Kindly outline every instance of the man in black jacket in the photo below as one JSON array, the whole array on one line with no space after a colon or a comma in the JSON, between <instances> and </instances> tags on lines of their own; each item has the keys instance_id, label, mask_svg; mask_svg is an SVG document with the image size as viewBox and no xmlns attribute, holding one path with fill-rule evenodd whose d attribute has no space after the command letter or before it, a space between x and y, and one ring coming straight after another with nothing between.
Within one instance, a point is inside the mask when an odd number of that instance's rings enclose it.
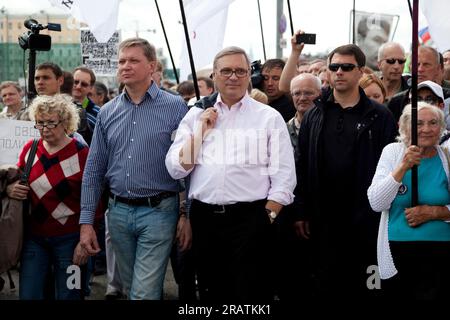
<instances>
[{"instance_id":1,"label":"man in black jacket","mask_svg":"<svg viewBox=\"0 0 450 320\"><path fill-rule=\"evenodd\" d=\"M369 266L376 265L376 245L379 216L371 210L367 197L367 190L370 184L383 148L387 144L394 141L396 133L396 125L392 115L385 107L368 99L358 84L365 62L365 55L357 45L349 44L337 48L330 53L328 67L333 91L316 100L316 105L305 114L299 134L300 157L297 166L297 183L296 193L297 217L296 228L299 234L306 238L310 238L313 246L315 276L317 280L315 295L322 297L343 297L343 292L353 297L360 297L377 292L369 290L367 281L373 271Z\"/></svg>"}]
</instances>

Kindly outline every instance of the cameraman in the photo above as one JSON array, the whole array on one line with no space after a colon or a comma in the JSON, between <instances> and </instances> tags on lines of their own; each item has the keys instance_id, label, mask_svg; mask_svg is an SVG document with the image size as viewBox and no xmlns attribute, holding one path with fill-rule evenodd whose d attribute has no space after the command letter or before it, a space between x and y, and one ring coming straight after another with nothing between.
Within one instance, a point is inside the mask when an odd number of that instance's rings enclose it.
<instances>
[{"instance_id":1,"label":"cameraman","mask_svg":"<svg viewBox=\"0 0 450 320\"><path fill-rule=\"evenodd\" d=\"M285 65L284 61L280 59L269 59L263 64L262 69L263 82L262 83L262 89L267 96L268 96L269 102L268 104L279 112L282 116L285 122L289 121L295 114L295 108L293 103L290 97L284 92L279 90L279 83L282 72Z\"/></svg>"}]
</instances>

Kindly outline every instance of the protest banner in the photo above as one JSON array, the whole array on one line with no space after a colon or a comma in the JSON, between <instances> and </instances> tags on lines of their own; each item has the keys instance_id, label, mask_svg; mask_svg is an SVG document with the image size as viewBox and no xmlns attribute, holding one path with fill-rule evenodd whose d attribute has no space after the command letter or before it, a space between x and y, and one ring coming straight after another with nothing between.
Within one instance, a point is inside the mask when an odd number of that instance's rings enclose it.
<instances>
[{"instance_id":1,"label":"protest banner","mask_svg":"<svg viewBox=\"0 0 450 320\"><path fill-rule=\"evenodd\" d=\"M34 128L34 123L30 121L8 120L0 120L0 165L5 164L17 164L19 155L23 147L29 140L40 137L39 131Z\"/></svg>"},{"instance_id":2,"label":"protest banner","mask_svg":"<svg viewBox=\"0 0 450 320\"><path fill-rule=\"evenodd\" d=\"M102 43L98 42L92 33L86 29L81 29L81 52L83 64L94 71L97 76L115 76L117 70L118 60L119 33L116 31L106 43Z\"/></svg>"}]
</instances>

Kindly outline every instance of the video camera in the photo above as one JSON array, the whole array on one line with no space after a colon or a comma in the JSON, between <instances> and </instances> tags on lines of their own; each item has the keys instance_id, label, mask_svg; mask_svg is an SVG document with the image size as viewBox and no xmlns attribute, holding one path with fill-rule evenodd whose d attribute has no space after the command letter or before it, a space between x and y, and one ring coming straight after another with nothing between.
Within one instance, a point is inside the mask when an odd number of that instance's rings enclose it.
<instances>
[{"instance_id":1,"label":"video camera","mask_svg":"<svg viewBox=\"0 0 450 320\"><path fill-rule=\"evenodd\" d=\"M251 63L251 81L252 87L258 89L262 90L262 87L264 78L262 74L262 65L260 60L256 60Z\"/></svg>"},{"instance_id":2,"label":"video camera","mask_svg":"<svg viewBox=\"0 0 450 320\"><path fill-rule=\"evenodd\" d=\"M24 21L24 26L31 31L29 31L24 33L18 37L18 41L20 46L23 50L27 50L27 49L39 51L49 51L51 48L51 37L48 35L43 35L39 34L40 31L46 29L53 31L61 32L61 25L54 23L50 23L46 26L44 26L33 19L28 19Z\"/></svg>"}]
</instances>

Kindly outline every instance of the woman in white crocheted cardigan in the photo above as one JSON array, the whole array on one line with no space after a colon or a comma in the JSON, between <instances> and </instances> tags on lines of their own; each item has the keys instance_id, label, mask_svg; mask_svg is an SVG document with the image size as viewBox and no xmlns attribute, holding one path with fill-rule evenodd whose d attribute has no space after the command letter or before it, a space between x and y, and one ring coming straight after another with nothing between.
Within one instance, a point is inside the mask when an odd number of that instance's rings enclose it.
<instances>
[{"instance_id":1,"label":"woman in white crocheted cardigan","mask_svg":"<svg viewBox=\"0 0 450 320\"><path fill-rule=\"evenodd\" d=\"M445 221L450 220L449 162L446 149L441 148L438 144L445 127L444 114L439 108L425 103L418 103L418 147L410 144L411 105L406 106L399 121L399 142L387 145L382 152L372 183L368 190L368 198L373 211L382 212L379 228L377 254L381 279L390 279L382 283L382 288L394 297L421 299L432 299L450 296L450 225ZM411 167L418 165L418 191L419 205L411 208Z\"/></svg>"}]
</instances>

